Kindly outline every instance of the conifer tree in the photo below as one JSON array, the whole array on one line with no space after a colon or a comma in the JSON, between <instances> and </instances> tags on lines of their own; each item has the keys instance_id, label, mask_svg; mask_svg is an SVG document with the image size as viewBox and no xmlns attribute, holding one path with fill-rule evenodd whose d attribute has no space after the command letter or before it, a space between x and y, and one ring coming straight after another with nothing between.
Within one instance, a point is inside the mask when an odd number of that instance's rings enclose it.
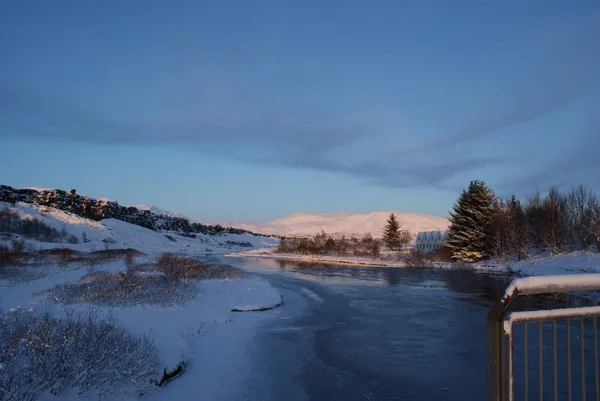
<instances>
[{"instance_id":1,"label":"conifer tree","mask_svg":"<svg viewBox=\"0 0 600 401\"><path fill-rule=\"evenodd\" d=\"M453 208L453 212L450 213L451 217L451 224L448 231L446 242L447 247L451 249L453 258L458 261L465 262L475 262L483 259L489 256L490 252L487 241L489 237L490 224L495 212L495 194L484 182L477 180L473 180L470 184L467 190L462 192Z\"/></svg>"},{"instance_id":2,"label":"conifer tree","mask_svg":"<svg viewBox=\"0 0 600 401\"><path fill-rule=\"evenodd\" d=\"M401 248L402 242L400 236L400 224L392 212L389 217L383 230L383 240L389 249L394 250Z\"/></svg>"}]
</instances>

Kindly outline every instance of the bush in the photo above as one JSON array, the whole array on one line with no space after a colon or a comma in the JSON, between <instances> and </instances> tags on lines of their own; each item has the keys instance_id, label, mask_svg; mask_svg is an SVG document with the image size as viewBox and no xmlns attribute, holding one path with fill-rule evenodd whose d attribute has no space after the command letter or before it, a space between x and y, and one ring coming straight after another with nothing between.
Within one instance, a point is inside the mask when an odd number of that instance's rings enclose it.
<instances>
[{"instance_id":1,"label":"bush","mask_svg":"<svg viewBox=\"0 0 600 401\"><path fill-rule=\"evenodd\" d=\"M374 239L369 233L359 239L354 237L348 239L344 236L337 238L328 236L324 231L311 238L282 238L275 252L280 253L326 255L332 255L345 256L350 255L376 258L380 256L381 243L381 239Z\"/></svg>"},{"instance_id":2,"label":"bush","mask_svg":"<svg viewBox=\"0 0 600 401\"><path fill-rule=\"evenodd\" d=\"M248 248L253 247L252 243L246 241L239 242L241 241L229 241L229 240L225 242L225 243L230 246L246 247Z\"/></svg>"},{"instance_id":3,"label":"bush","mask_svg":"<svg viewBox=\"0 0 600 401\"><path fill-rule=\"evenodd\" d=\"M33 256L33 247L22 240L13 239L11 243L11 249L6 245L0 245L0 266L24 266L28 264L31 260Z\"/></svg>"},{"instance_id":4,"label":"bush","mask_svg":"<svg viewBox=\"0 0 600 401\"><path fill-rule=\"evenodd\" d=\"M76 315L68 312L66 319L60 319L49 313L38 315L32 312L26 312L19 309L6 313L0 313L0 360L2 364L0 371L0 397L3 401L34 400L43 392L57 395L68 389L75 388L79 394L93 392L102 398L128 390L133 383L137 395L150 390L155 387L151 382L160 376L162 364L156 347L149 336L136 337L119 327L111 320L100 320L94 314Z\"/></svg>"},{"instance_id":5,"label":"bush","mask_svg":"<svg viewBox=\"0 0 600 401\"><path fill-rule=\"evenodd\" d=\"M217 278L238 278L248 276L243 271L226 266L212 265L208 265L191 258L165 253L158 258L157 265L157 270L163 273L168 281L172 283L177 282L181 282L188 284L193 280Z\"/></svg>"},{"instance_id":6,"label":"bush","mask_svg":"<svg viewBox=\"0 0 600 401\"><path fill-rule=\"evenodd\" d=\"M97 271L88 273L79 282L59 285L53 288L43 291L39 294L57 303L68 305L79 303L88 303L105 307L125 307L143 304L166 306L181 305L197 296L198 290L195 286L191 286L176 282L171 282L161 275L146 275L118 272Z\"/></svg>"},{"instance_id":7,"label":"bush","mask_svg":"<svg viewBox=\"0 0 600 401\"><path fill-rule=\"evenodd\" d=\"M136 255L134 250L127 250L124 256L124 260L126 268L128 272L132 272L135 264L135 257Z\"/></svg>"},{"instance_id":8,"label":"bush","mask_svg":"<svg viewBox=\"0 0 600 401\"><path fill-rule=\"evenodd\" d=\"M167 306L180 305L195 298L198 293L198 287L190 284L197 280L217 278L221 279L247 277L248 274L241 270L226 266L212 265L207 265L192 259L167 254L160 257L158 264L136 266L137 273L130 271L116 273L104 271L91 272L81 278L80 282L58 285L51 289L43 291L39 294L48 298L55 302L64 304L85 303L112 307L145 304ZM165 274L142 274L141 271L147 271L157 270Z\"/></svg>"},{"instance_id":9,"label":"bush","mask_svg":"<svg viewBox=\"0 0 600 401\"><path fill-rule=\"evenodd\" d=\"M78 239L72 235L62 231L61 232L45 224L41 219L33 218L23 218L16 212L8 208L0 209L0 232L4 233L20 235L46 242L62 242L64 238L70 243L77 243Z\"/></svg>"}]
</instances>

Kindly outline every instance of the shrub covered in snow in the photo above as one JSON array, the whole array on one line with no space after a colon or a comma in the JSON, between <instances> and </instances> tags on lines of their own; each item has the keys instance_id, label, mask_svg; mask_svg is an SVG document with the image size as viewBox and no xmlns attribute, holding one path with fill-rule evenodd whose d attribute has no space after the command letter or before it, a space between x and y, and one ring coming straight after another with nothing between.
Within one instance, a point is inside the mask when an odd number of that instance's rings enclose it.
<instances>
[{"instance_id":1,"label":"shrub covered in snow","mask_svg":"<svg viewBox=\"0 0 600 401\"><path fill-rule=\"evenodd\" d=\"M69 388L75 388L80 394L91 392L104 397L129 391L133 387L137 394L149 391L156 386L151 383L160 377L162 365L157 348L148 336L136 337L119 327L111 320L100 320L93 314L77 315L69 313L65 319L58 318L49 313L38 315L32 311L28 312L12 309L7 313L0 313L0 400L7 401L35 400L41 392L59 394Z\"/></svg>"}]
</instances>

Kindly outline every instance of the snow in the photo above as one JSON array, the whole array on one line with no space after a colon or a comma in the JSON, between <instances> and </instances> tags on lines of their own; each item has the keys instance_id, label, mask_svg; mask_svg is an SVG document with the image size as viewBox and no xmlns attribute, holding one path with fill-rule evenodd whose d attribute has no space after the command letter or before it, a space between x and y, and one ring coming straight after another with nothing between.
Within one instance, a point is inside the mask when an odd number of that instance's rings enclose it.
<instances>
[{"instance_id":1,"label":"snow","mask_svg":"<svg viewBox=\"0 0 600 401\"><path fill-rule=\"evenodd\" d=\"M227 241L242 243L248 242L254 247L272 246L276 244L276 239L248 234L226 234L215 236L198 233L196 238L183 237L174 232L156 232L140 226L114 219L107 219L96 221L81 217L74 214L53 208L19 202L14 205L0 201L0 208L9 208L17 213L23 218L36 218L59 231L64 227L68 233L73 235L80 240L79 244L62 244L31 241L37 248L47 249L58 247L65 247L82 251L91 251L104 249L107 245L111 249L122 248L133 248L145 253L154 254L167 252L182 253L197 255L209 253L216 254L249 249L227 243ZM89 242L82 242L84 232ZM168 239L165 235L172 237L175 242Z\"/></svg>"},{"instance_id":2,"label":"snow","mask_svg":"<svg viewBox=\"0 0 600 401\"><path fill-rule=\"evenodd\" d=\"M186 218L185 216L179 213L171 212L155 206L153 206L142 204L141 204L133 206L139 210L146 210L151 212L157 215L165 215L171 217Z\"/></svg>"},{"instance_id":3,"label":"snow","mask_svg":"<svg viewBox=\"0 0 600 401\"><path fill-rule=\"evenodd\" d=\"M564 254L556 255L543 254L531 256L527 259L519 261L514 260L497 263L493 261L488 261L472 264L473 268L478 271L491 273L508 274L513 274L519 276L544 276L572 274L600 273L600 255L594 251L577 251Z\"/></svg>"},{"instance_id":4,"label":"snow","mask_svg":"<svg viewBox=\"0 0 600 401\"><path fill-rule=\"evenodd\" d=\"M328 234L337 235L361 235L369 233L376 237L381 237L383 228L390 214L394 213L401 225L401 229L407 229L414 235L422 231L445 231L450 224L447 218L432 215L392 211L377 211L365 214L346 212L322 213L296 213L264 224L240 223L220 223L225 226L229 225L264 234L296 236L304 236L317 234L323 230Z\"/></svg>"},{"instance_id":5,"label":"snow","mask_svg":"<svg viewBox=\"0 0 600 401\"><path fill-rule=\"evenodd\" d=\"M199 396L203 399L234 399L238 387L243 384L243 378L251 375L251 363L246 355L260 322L268 318L276 317L277 310L269 310L283 303L281 295L269 282L257 277L234 279L216 279L199 281L199 297L182 305L167 307L139 305L131 307L101 307L84 304L69 305L68 310L85 312L93 309L101 316L115 318L119 325L136 335L151 334L167 369L171 370L182 361L186 361L186 372L163 388L144 397L151 400L193 399ZM185 254L190 256L234 252L249 248L226 242L250 243L253 248L271 247L278 243L276 239L248 234L226 234L215 236L200 234L195 238L187 238L172 232L157 232L115 219L94 221L49 207L20 203L14 205L0 202L0 208L9 207L23 218L37 218L59 231L63 229L79 238L79 244L51 243L27 240L38 249L66 247L81 251L102 250L105 246L114 249L131 247L146 254L136 259L138 263L151 262L156 255L166 252ZM87 268L76 266L43 266L23 268L41 274L28 281L9 282L0 280L0 305L4 311L30 310L35 313L48 311L63 317L68 309L36 294L61 284L78 282L88 272ZM79 394L62 394L58 396L43 394L39 400L67 401L81 399ZM123 271L126 263L120 260L95 267L97 271ZM81 241L84 232L90 243ZM137 399L137 395L130 395L127 399ZM176 242L171 241L165 235L171 236Z\"/></svg>"},{"instance_id":6,"label":"snow","mask_svg":"<svg viewBox=\"0 0 600 401\"><path fill-rule=\"evenodd\" d=\"M166 368L170 370L183 360L188 364L187 372L165 387L151 394L149 398L157 400L188 399L193 394L204 394L204 399L219 399L229 391L233 391L240 377L239 371L248 370L249 361L245 358L244 350L252 339L258 324L267 316L262 312L237 313L232 310L262 310L274 308L282 302L280 293L263 279L252 277L232 280L207 280L199 282L200 296L196 299L179 306L164 308L145 305L117 308L92 308L102 316L113 316L119 325L138 335L151 333L154 342L158 347ZM46 267L54 270L53 274L26 284L12 285L0 282L1 305L6 310L15 311L19 308L52 312L60 316L65 313L65 308L35 294L61 283L75 282L88 272L84 269L65 271L58 268ZM122 260L97 267L97 270L119 271L125 267ZM68 308L75 311L86 311L92 307L85 304L77 304ZM76 399L76 395L66 395L57 399L62 400ZM40 399L57 400L54 396L47 396Z\"/></svg>"},{"instance_id":7,"label":"snow","mask_svg":"<svg viewBox=\"0 0 600 401\"><path fill-rule=\"evenodd\" d=\"M581 291L600 289L600 274L573 274L571 275L561 275L547 276L529 277L513 280L505 292L505 297L510 297L516 292L525 295L531 295L558 292Z\"/></svg>"}]
</instances>

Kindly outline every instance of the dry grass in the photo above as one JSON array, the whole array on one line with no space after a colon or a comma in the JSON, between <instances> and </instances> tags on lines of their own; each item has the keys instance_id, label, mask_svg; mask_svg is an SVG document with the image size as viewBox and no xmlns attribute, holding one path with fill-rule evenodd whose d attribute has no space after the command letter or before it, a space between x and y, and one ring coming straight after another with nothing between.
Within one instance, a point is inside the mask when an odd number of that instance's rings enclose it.
<instances>
[{"instance_id":1,"label":"dry grass","mask_svg":"<svg viewBox=\"0 0 600 401\"><path fill-rule=\"evenodd\" d=\"M193 280L212 279L228 279L246 277L249 275L241 270L227 266L213 265L205 264L198 260L183 256L179 256L167 253L162 255L158 258L156 266L157 270L163 273L167 279L172 282L181 281L188 283Z\"/></svg>"},{"instance_id":2,"label":"dry grass","mask_svg":"<svg viewBox=\"0 0 600 401\"><path fill-rule=\"evenodd\" d=\"M111 272L103 271L91 272L86 275L77 283L63 284L39 293L59 304L89 303L104 306L129 306L143 304L169 306L182 304L195 298L199 290L195 284L198 280L209 279L232 279L249 276L246 272L229 266L209 265L190 258L168 254L163 254L158 259L156 264L147 264L137 265L124 272Z\"/></svg>"}]
</instances>

